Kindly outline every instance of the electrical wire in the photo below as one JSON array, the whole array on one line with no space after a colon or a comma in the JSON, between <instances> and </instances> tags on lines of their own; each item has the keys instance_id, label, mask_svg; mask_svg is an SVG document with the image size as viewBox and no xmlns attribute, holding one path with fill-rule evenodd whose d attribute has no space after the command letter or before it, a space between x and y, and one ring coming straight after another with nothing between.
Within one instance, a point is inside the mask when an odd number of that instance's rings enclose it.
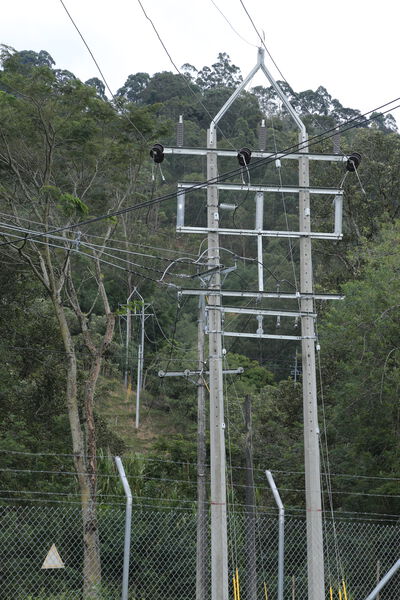
<instances>
[{"instance_id":1,"label":"electrical wire","mask_svg":"<svg viewBox=\"0 0 400 600\"><path fill-rule=\"evenodd\" d=\"M154 282L161 285L174 286L174 284L164 282L163 279L156 279L146 276L142 273L136 271L111 262L97 256L83 252L75 248L67 248L63 246L36 239L34 243L40 244L70 252L82 255L84 256L129 273L135 274L143 278ZM110 256L116 260L118 260L131 266L132 265L155 273L159 273L164 276L165 272L157 269L129 261L120 257L115 256L103 251L101 255ZM25 241L27 236L19 236L14 234L6 233L7 237L11 237ZM181 278L190 278L190 276L186 274L172 273L171 276ZM74 240L66 240L69 244L75 244ZM0 232L0 236L6 237L4 236L6 235ZM33 236L37 234L37 232L33 232ZM31 237L27 239L31 241Z\"/></svg>"},{"instance_id":2,"label":"electrical wire","mask_svg":"<svg viewBox=\"0 0 400 600\"><path fill-rule=\"evenodd\" d=\"M124 109L118 98L114 95L94 55L81 32L69 11L68 10L63 0L59 0L70 20L72 24L76 30L89 53L106 87L114 101L120 108ZM132 126L137 133L146 144L148 141L141 131L135 125L125 111L123 111L124 116Z\"/></svg>"},{"instance_id":3,"label":"electrical wire","mask_svg":"<svg viewBox=\"0 0 400 600\"><path fill-rule=\"evenodd\" d=\"M137 0L146 18L150 23L157 37L169 59L171 63L177 72L183 80L190 91L205 111L212 121L213 117L204 104L201 98L192 88L189 84L187 79L181 72L173 60L155 25L153 20L149 17L142 4L141 0ZM237 150L234 146L230 141L224 134L219 125L218 129L222 136L227 142L231 147L232 149Z\"/></svg>"},{"instance_id":4,"label":"electrical wire","mask_svg":"<svg viewBox=\"0 0 400 600\"><path fill-rule=\"evenodd\" d=\"M213 0L211 0L211 2L224 19L227 23L229 26L239 38L247 44L255 48L259 47L258 46L252 43L247 40L234 28L232 24L226 16Z\"/></svg>"},{"instance_id":5,"label":"electrical wire","mask_svg":"<svg viewBox=\"0 0 400 600\"><path fill-rule=\"evenodd\" d=\"M15 469L3 467L0 472L12 474L17 474L26 473L24 474L59 475L70 476L74 477L77 475L83 475L86 473L75 471L67 471L39 469ZM196 486L198 482L194 480L159 477L151 477L143 474L138 475L127 473L128 479L140 479L144 481L157 481L163 483L179 483ZM356 492L337 490L332 490L331 494L346 496L352 496L378 498L400 498L400 494L385 494L366 492ZM284 492L294 492L304 494L305 488L293 488L279 487L279 491ZM119 475L107 473L108 474L98 473L95 476L100 479L119 479ZM254 489L270 491L267 486L254 485ZM232 483L232 487L243 488L249 487L248 485ZM236 503L233 501L232 506ZM325 494L328 492L322 492Z\"/></svg>"},{"instance_id":6,"label":"electrical wire","mask_svg":"<svg viewBox=\"0 0 400 600\"><path fill-rule=\"evenodd\" d=\"M0 448L0 453L14 455L34 457L52 457L73 458L76 456L71 453L57 453L41 452L19 451L11 449ZM330 473L330 477L335 477L353 479L391 481L400 481L400 477L376 476L372 476L344 473ZM140 455L140 461L161 463L184 466L191 466L196 467L198 463L187 461L177 461L169 459L149 457L144 455ZM305 471L291 471L274 469L274 473L289 475L305 475ZM114 455L104 454L97 454L95 460L114 460ZM261 479L264 479L265 469L261 468L253 468L254 472L258 472ZM230 465L229 468L242 471L247 470L247 467L236 465ZM91 455L84 454L84 458L92 458ZM323 476L327 473L321 472ZM205 467L209 468L209 463Z\"/></svg>"},{"instance_id":7,"label":"electrical wire","mask_svg":"<svg viewBox=\"0 0 400 600\"><path fill-rule=\"evenodd\" d=\"M316 120L314 115L310 112L304 104L301 98L293 89L290 85L272 56L265 43L265 41L259 32L243 1L244 0L239 0L255 31L269 57L272 62L285 83L286 83L298 101L302 106L302 108L308 115L312 117L314 123L318 128L320 125ZM340 151L341 155L343 153Z\"/></svg>"},{"instance_id":8,"label":"electrical wire","mask_svg":"<svg viewBox=\"0 0 400 600\"><path fill-rule=\"evenodd\" d=\"M226 180L241 172L241 167L202 182L196 183L185 189L176 191L124 208L75 223L44 232L35 234L38 236L46 236L63 231L68 231L107 219L145 208L151 205L163 202L184 194L210 186ZM301 150L307 147L312 146L332 137L337 134L337 126L311 137L307 142L295 144L286 148L278 153L255 161L247 166L248 170L253 170L263 165L269 164L279 158L283 158L288 155L293 153L294 149ZM379 117L373 115L360 122L358 117L351 119L342 125L342 132L351 130ZM365 113L361 117L374 112L387 105L400 100L399 97L379 107ZM392 108L380 113L381 115L395 109ZM6 242L2 242L0 247L8 244ZM322 136L333 131L332 135ZM345 125L353 123L346 128ZM399 105L394 108L400 108L400 103Z\"/></svg>"},{"instance_id":9,"label":"electrical wire","mask_svg":"<svg viewBox=\"0 0 400 600\"><path fill-rule=\"evenodd\" d=\"M131 246L140 247L160 252L167 252L181 255L183 251L169 248L163 248L129 240L118 239L109 237L111 238L107 238L107 243L118 243ZM12 214L0 212L0 217L8 218L14 220L23 221L37 225L44 226L43 222L37 221L19 216L17 217ZM137 253L121 248L113 248L122 252L140 255L146 257L154 258L160 260L170 261L171 257L161 257L158 255L149 255L138 252ZM94 238L103 240L104 236L97 235L86 232L85 234L85 238ZM185 253L191 257L198 257L198 253L191 253L186 251ZM90 243L93 246L103 247L103 245ZM16 226L18 224L12 223ZM55 225L51 226L55 228Z\"/></svg>"},{"instance_id":10,"label":"electrical wire","mask_svg":"<svg viewBox=\"0 0 400 600\"><path fill-rule=\"evenodd\" d=\"M186 194L226 180L241 172L241 167L202 182L196 183L187 188L169 193L131 206L94 217L72 224L56 228L48 231L35 234L35 237L40 236L46 236L63 231L71 230L100 221L145 208L153 204L160 203L186 193ZM248 165L249 171L270 163L276 160L276 158L283 158L288 155L293 153L294 149L299 150L319 143L323 140L333 137L337 132L336 127L311 137L307 142L293 145L281 151L266 158L262 158ZM373 115L360 121L358 117L351 119L342 125L342 132L355 128L372 121L378 117ZM399 97L379 107L365 113L361 117L374 112L387 105L400 100ZM385 114L391 110L394 110L393 107L379 114ZM336 133L323 137L322 136L332 131ZM9 244L9 242L2 242L0 247ZM343 126L353 123L347 127Z\"/></svg>"}]
</instances>

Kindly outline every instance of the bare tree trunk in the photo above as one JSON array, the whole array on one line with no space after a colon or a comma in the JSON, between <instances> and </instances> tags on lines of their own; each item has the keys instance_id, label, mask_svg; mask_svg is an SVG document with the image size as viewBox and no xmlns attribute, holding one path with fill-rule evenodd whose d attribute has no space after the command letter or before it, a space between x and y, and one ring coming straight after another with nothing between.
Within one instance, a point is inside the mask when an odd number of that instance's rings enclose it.
<instances>
[{"instance_id":1,"label":"bare tree trunk","mask_svg":"<svg viewBox=\"0 0 400 600\"><path fill-rule=\"evenodd\" d=\"M95 432L94 409L94 396L97 380L100 372L101 364L101 356L97 355L92 358L92 362L87 379L84 399L87 434L87 477L89 484L89 496L87 501L84 506L82 515L83 521L84 562L83 571L83 583L84 599L97 598L98 588L101 582L101 566L96 505L97 481L97 464L96 460L97 448Z\"/></svg>"},{"instance_id":2,"label":"bare tree trunk","mask_svg":"<svg viewBox=\"0 0 400 600\"><path fill-rule=\"evenodd\" d=\"M83 506L83 526L84 556L83 578L84 582L83 590L85 599L98 599L99 589L101 581L101 565L98 528L96 509L97 479L97 448L94 412L95 394L103 357L113 338L115 318L110 309L100 270L99 262L96 261L97 282L106 317L106 326L101 343L97 348L87 328L87 317L80 310L76 293L71 281L70 290L73 296L72 300L75 311L81 323L84 342L91 355L91 363L85 387L84 399L87 447L87 460L86 471L89 488L89 494L88 501Z\"/></svg>"},{"instance_id":3,"label":"bare tree trunk","mask_svg":"<svg viewBox=\"0 0 400 600\"><path fill-rule=\"evenodd\" d=\"M97 598L97 591L101 582L101 567L98 538L98 533L96 513L96 466L95 462L96 452L94 433L94 427L93 410L89 408L89 412L91 423L88 427L88 448L90 445L90 451L86 453L84 436L81 421L80 423L77 389L77 363L74 345L60 296L54 293L52 297L53 304L58 321L67 357L67 375L66 396L68 415L70 426L75 467L77 474L80 489L82 510L84 553L83 584L84 598L89 600ZM93 385L97 379L101 361L95 365L94 373L88 378L91 382L90 389L94 390ZM90 403L86 402L86 413Z\"/></svg>"}]
</instances>

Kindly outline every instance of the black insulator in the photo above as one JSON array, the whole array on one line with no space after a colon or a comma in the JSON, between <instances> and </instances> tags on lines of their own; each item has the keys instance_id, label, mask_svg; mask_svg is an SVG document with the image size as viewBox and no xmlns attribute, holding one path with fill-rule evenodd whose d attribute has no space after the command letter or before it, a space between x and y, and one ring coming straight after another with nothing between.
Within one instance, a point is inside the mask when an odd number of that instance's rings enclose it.
<instances>
[{"instance_id":1,"label":"black insulator","mask_svg":"<svg viewBox=\"0 0 400 600\"><path fill-rule=\"evenodd\" d=\"M353 152L349 157L347 161L346 166L347 171L354 172L358 167L361 161L361 156L358 152Z\"/></svg>"},{"instance_id":2,"label":"black insulator","mask_svg":"<svg viewBox=\"0 0 400 600\"><path fill-rule=\"evenodd\" d=\"M150 155L154 162L159 164L159 163L163 162L164 158L164 147L160 144L155 144L150 151Z\"/></svg>"},{"instance_id":3,"label":"black insulator","mask_svg":"<svg viewBox=\"0 0 400 600\"><path fill-rule=\"evenodd\" d=\"M249 164L251 160L251 151L248 147L245 147L241 148L237 155L238 161L240 166L245 166Z\"/></svg>"}]
</instances>

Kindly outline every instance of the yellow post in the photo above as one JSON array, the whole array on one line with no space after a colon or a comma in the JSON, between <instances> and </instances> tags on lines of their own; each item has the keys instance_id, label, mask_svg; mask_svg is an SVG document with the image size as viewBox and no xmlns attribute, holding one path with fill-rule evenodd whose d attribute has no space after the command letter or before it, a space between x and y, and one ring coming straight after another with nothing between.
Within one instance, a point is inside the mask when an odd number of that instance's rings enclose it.
<instances>
[{"instance_id":1,"label":"yellow post","mask_svg":"<svg viewBox=\"0 0 400 600\"><path fill-rule=\"evenodd\" d=\"M342 594L340 586L339 585L338 592L339 600L342 600Z\"/></svg>"},{"instance_id":2,"label":"yellow post","mask_svg":"<svg viewBox=\"0 0 400 600\"><path fill-rule=\"evenodd\" d=\"M237 598L236 581L236 577L237 576L233 575L232 580L233 584L233 588L234 600L238 600Z\"/></svg>"},{"instance_id":3,"label":"yellow post","mask_svg":"<svg viewBox=\"0 0 400 600\"><path fill-rule=\"evenodd\" d=\"M237 594L237 600L240 600L240 590L239 575L238 568L236 568L236 576Z\"/></svg>"},{"instance_id":4,"label":"yellow post","mask_svg":"<svg viewBox=\"0 0 400 600\"><path fill-rule=\"evenodd\" d=\"M343 578L342 582L344 598L344 600L348 600L347 597L347 593L345 581Z\"/></svg>"},{"instance_id":5,"label":"yellow post","mask_svg":"<svg viewBox=\"0 0 400 600\"><path fill-rule=\"evenodd\" d=\"M264 590L265 600L268 600L268 594L266 582L264 582Z\"/></svg>"},{"instance_id":6,"label":"yellow post","mask_svg":"<svg viewBox=\"0 0 400 600\"><path fill-rule=\"evenodd\" d=\"M333 590L332 586L330 586L329 591L330 600L333 600Z\"/></svg>"}]
</instances>

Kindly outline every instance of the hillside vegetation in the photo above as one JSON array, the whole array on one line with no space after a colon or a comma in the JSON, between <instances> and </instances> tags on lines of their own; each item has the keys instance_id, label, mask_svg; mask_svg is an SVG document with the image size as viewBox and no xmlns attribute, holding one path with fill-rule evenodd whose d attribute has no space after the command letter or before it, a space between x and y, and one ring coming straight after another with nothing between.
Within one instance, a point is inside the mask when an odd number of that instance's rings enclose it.
<instances>
[{"instance_id":1,"label":"hillside vegetation","mask_svg":"<svg viewBox=\"0 0 400 600\"><path fill-rule=\"evenodd\" d=\"M166 155L160 169L148 154L153 144L176 145L176 123L183 114L185 147L205 147L208 124L241 80L240 70L222 53L212 67L183 66L183 77L169 72L130 74L114 100L107 100L103 83L95 78L83 83L70 72L57 69L48 53L2 49L0 80L0 193L1 211L0 430L1 496L20 502L37 492L80 494L88 523L94 526L97 495L116 488L115 480L97 476L114 473L108 455L123 455L137 497L195 499L195 488L188 482L195 477L197 421L196 385L186 378L158 378L158 370L196 369L197 299L179 298L178 287L199 287L199 275L207 270L204 237L175 234L176 181L206 181L204 158ZM400 435L400 324L399 316L400 267L400 139L393 116L373 113L366 120L358 110L345 108L323 88L296 93L284 82L280 83L308 127L313 152L332 153L333 128L347 124L340 140L342 153L356 151L363 155L358 174L346 174L344 166L312 165L311 178L313 186L344 186L344 239L339 242L316 241L313 246L316 290L346 295L343 301L317 306L322 387L319 391L323 445L328 447L331 473L359 476L334 478L334 503L337 510L399 514L398 490ZM302 415L300 349L296 342L258 341L230 338L226 340L227 367L244 366L244 374L227 379L226 402L230 464L245 466L243 408L246 396L252 397L254 471L267 468L283 473L286 506L303 507ZM219 148L258 150L258 128L263 118L266 125L266 151L276 152L297 146L297 134L271 87L258 87L241 95L220 123ZM298 281L298 244L272 239L264 246L265 289L293 291ZM256 246L251 240L224 237L221 258L224 268L235 267L223 282L227 289L256 289ZM132 340L126 356L125 338L127 299L135 286L144 299L146 310L145 366L140 429L133 427L139 319L133 317ZM268 229L297 228L297 195L270 194L266 203ZM272 160L251 171L251 183L297 185L296 161L283 161L280 171ZM223 214L222 227L253 227L254 200L246 191L238 193L236 211ZM315 230L333 230L331 201L318 196L311 206ZM198 190L187 196L187 224L205 225L205 191ZM256 331L256 319L226 317L226 330ZM279 323L272 316L264 322L269 331L294 332L297 323ZM222 158L219 163L220 174L238 169L236 159ZM243 472L237 470L235 498L242 500ZM268 502L261 471L257 501ZM142 308L136 295L129 306L134 313ZM130 389L126 390L122 380L128 363ZM56 473L76 470L76 477L61 477ZM242 184L242 175L235 174L229 181ZM95 541L87 539L88 547L95 554ZM229 202L227 194L221 193L221 201Z\"/></svg>"}]
</instances>

